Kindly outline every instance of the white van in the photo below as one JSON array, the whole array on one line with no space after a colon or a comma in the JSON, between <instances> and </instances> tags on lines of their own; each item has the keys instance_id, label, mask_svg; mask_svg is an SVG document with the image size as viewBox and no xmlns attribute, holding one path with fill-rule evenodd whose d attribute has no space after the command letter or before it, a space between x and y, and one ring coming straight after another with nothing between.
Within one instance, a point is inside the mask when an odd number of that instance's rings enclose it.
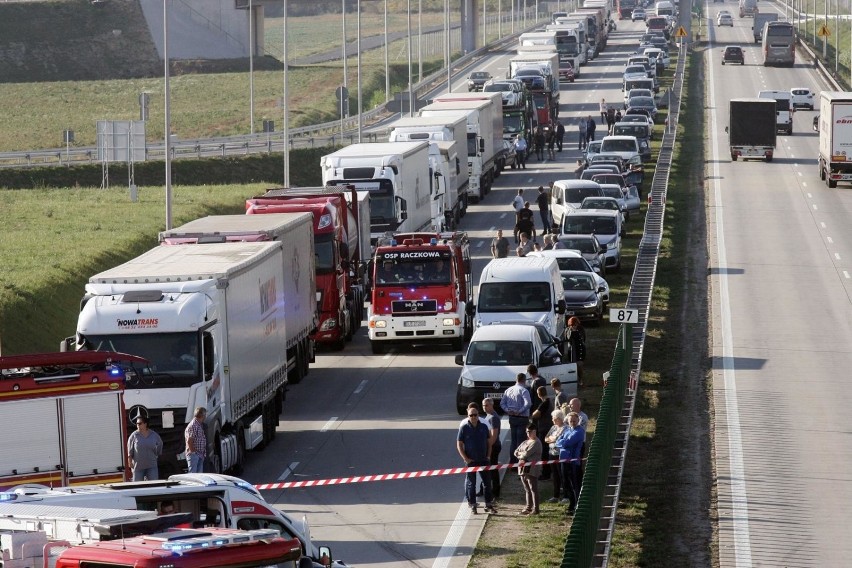
<instances>
[{"instance_id":1,"label":"white van","mask_svg":"<svg viewBox=\"0 0 852 568\"><path fill-rule=\"evenodd\" d=\"M477 301L475 307L474 323L477 328L508 320L519 320L538 321L546 325L548 330L555 338L561 338L565 332L565 306L562 281L558 264L553 258L515 257L491 260L483 270L479 281Z\"/></svg>"},{"instance_id":2,"label":"white van","mask_svg":"<svg viewBox=\"0 0 852 568\"><path fill-rule=\"evenodd\" d=\"M598 183L590 180L584 180L570 179L568 180L558 180L554 182L551 189L550 210L555 226L560 226L565 213L572 210L579 209L582 202L586 197L594 196L599 197L604 195Z\"/></svg>"},{"instance_id":3,"label":"white van","mask_svg":"<svg viewBox=\"0 0 852 568\"><path fill-rule=\"evenodd\" d=\"M11 506L17 504L153 511L162 511L164 503L171 505L178 523L188 522L193 527L220 527L246 530L276 529L286 538L297 538L302 546L302 553L318 563L323 555L332 558L328 547L317 548L312 544L307 520L297 521L267 502L256 488L244 480L227 475L199 473L172 475L168 480L89 485L53 489L38 485L26 485L0 494L0 501ZM333 562L332 566L347 566L343 563Z\"/></svg>"},{"instance_id":4,"label":"white van","mask_svg":"<svg viewBox=\"0 0 852 568\"><path fill-rule=\"evenodd\" d=\"M763 90L758 92L758 98L771 99L776 100L776 127L778 132L783 132L789 135L793 134L793 118L794 108L792 105L792 95L791 91L768 90Z\"/></svg>"},{"instance_id":5,"label":"white van","mask_svg":"<svg viewBox=\"0 0 852 568\"><path fill-rule=\"evenodd\" d=\"M655 11L658 16L669 16L673 17L676 15L676 11L675 7L673 3L667 0L661 0L655 4Z\"/></svg>"}]
</instances>

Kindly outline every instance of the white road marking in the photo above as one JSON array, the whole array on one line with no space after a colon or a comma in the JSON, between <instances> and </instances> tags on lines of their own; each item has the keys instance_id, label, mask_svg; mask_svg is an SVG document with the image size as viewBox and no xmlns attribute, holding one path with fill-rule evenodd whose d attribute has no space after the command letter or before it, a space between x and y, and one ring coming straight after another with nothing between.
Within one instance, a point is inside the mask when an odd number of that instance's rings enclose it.
<instances>
[{"instance_id":1,"label":"white road marking","mask_svg":"<svg viewBox=\"0 0 852 568\"><path fill-rule=\"evenodd\" d=\"M478 248L482 246L483 246L484 242L485 241L480 240L475 246Z\"/></svg>"},{"instance_id":2,"label":"white road marking","mask_svg":"<svg viewBox=\"0 0 852 568\"><path fill-rule=\"evenodd\" d=\"M506 217L507 216L507 212L506 214L505 212L500 215L500 219L502 219Z\"/></svg>"},{"instance_id":3,"label":"white road marking","mask_svg":"<svg viewBox=\"0 0 852 568\"><path fill-rule=\"evenodd\" d=\"M292 462L284 471L278 478L278 481L285 481L290 475L294 473L295 468L299 465L299 462Z\"/></svg>"},{"instance_id":4,"label":"white road marking","mask_svg":"<svg viewBox=\"0 0 852 568\"><path fill-rule=\"evenodd\" d=\"M824 229L826 228L826 224L824 222L820 222L821 227Z\"/></svg>"},{"instance_id":5,"label":"white road marking","mask_svg":"<svg viewBox=\"0 0 852 568\"><path fill-rule=\"evenodd\" d=\"M803 175L803 173L801 172L796 172L798 176L802 177Z\"/></svg>"},{"instance_id":6,"label":"white road marking","mask_svg":"<svg viewBox=\"0 0 852 568\"><path fill-rule=\"evenodd\" d=\"M841 258L839 254L840 253L835 253L834 255L837 261L841 260Z\"/></svg>"},{"instance_id":7,"label":"white road marking","mask_svg":"<svg viewBox=\"0 0 852 568\"><path fill-rule=\"evenodd\" d=\"M816 204L812 204L812 207L814 211L818 210L818 208Z\"/></svg>"},{"instance_id":8,"label":"white road marking","mask_svg":"<svg viewBox=\"0 0 852 568\"><path fill-rule=\"evenodd\" d=\"M810 198L812 198L812 194L811 193L807 193L807 197Z\"/></svg>"},{"instance_id":9,"label":"white road marking","mask_svg":"<svg viewBox=\"0 0 852 568\"><path fill-rule=\"evenodd\" d=\"M733 363L733 339L727 276L720 273L720 307L722 339L722 355L726 416L728 430L731 507L730 521L733 529L734 552L735 566L750 567L752 563L749 524L749 515L743 456L742 440L736 388L736 373ZM714 200L715 204L717 257L720 268L727 268L721 182L717 133L718 129L716 113L711 113L713 140ZM715 71L713 50L709 50L708 55L710 62L710 107L715 109Z\"/></svg>"},{"instance_id":10,"label":"white road marking","mask_svg":"<svg viewBox=\"0 0 852 568\"><path fill-rule=\"evenodd\" d=\"M322 428L320 432L325 432L332 428L333 425L337 422L338 418L339 417L331 417Z\"/></svg>"},{"instance_id":11,"label":"white road marking","mask_svg":"<svg viewBox=\"0 0 852 568\"><path fill-rule=\"evenodd\" d=\"M358 394L365 388L368 383L368 379L367 381L366 379L361 381L361 382L358 386L353 392L353 394Z\"/></svg>"},{"instance_id":12,"label":"white road marking","mask_svg":"<svg viewBox=\"0 0 852 568\"><path fill-rule=\"evenodd\" d=\"M850 279L850 275L849 272L845 271L843 271L843 274L846 279Z\"/></svg>"},{"instance_id":13,"label":"white road marking","mask_svg":"<svg viewBox=\"0 0 852 568\"><path fill-rule=\"evenodd\" d=\"M828 243L831 244L833 243L833 239L830 237L826 237Z\"/></svg>"}]
</instances>

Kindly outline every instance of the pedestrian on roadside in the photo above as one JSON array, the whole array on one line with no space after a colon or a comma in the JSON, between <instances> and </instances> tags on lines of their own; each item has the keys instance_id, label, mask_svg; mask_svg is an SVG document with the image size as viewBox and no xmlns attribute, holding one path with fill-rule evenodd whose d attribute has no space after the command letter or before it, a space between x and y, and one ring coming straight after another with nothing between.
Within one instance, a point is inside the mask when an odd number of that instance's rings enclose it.
<instances>
[{"instance_id":1,"label":"pedestrian on roadside","mask_svg":"<svg viewBox=\"0 0 852 568\"><path fill-rule=\"evenodd\" d=\"M490 465L491 434L487 425L479 421L479 411L474 407L467 410L468 420L460 426L457 436L457 450L467 468L485 466ZM465 496L472 513L476 515L478 504L476 498L476 479L477 471L465 473ZM483 488L486 512L494 512L490 472L481 470L477 473L479 473Z\"/></svg>"},{"instance_id":2,"label":"pedestrian on roadside","mask_svg":"<svg viewBox=\"0 0 852 568\"><path fill-rule=\"evenodd\" d=\"M526 386L526 373L518 373L516 377L516 384L505 390L500 405L509 417L510 437L510 463L514 463L518 460L514 454L525 435L525 428L528 423L532 405L530 394Z\"/></svg>"},{"instance_id":3,"label":"pedestrian on roadside","mask_svg":"<svg viewBox=\"0 0 852 568\"><path fill-rule=\"evenodd\" d=\"M585 330L580 320L575 315L568 319L568 326L571 331L569 339L571 344L574 361L577 365L578 387L583 387L583 363L586 357L586 339Z\"/></svg>"},{"instance_id":4,"label":"pedestrian on roadside","mask_svg":"<svg viewBox=\"0 0 852 568\"><path fill-rule=\"evenodd\" d=\"M522 169L526 169L526 159L528 148L527 142L522 133L517 135L515 140L514 145L518 167Z\"/></svg>"},{"instance_id":5,"label":"pedestrian on roadside","mask_svg":"<svg viewBox=\"0 0 852 568\"><path fill-rule=\"evenodd\" d=\"M207 443L204 422L206 415L206 409L203 407L196 407L193 414L193 418L187 426L185 430L185 453L188 466L188 473L199 473L203 472L207 449Z\"/></svg>"},{"instance_id":6,"label":"pedestrian on roadside","mask_svg":"<svg viewBox=\"0 0 852 568\"><path fill-rule=\"evenodd\" d=\"M578 150L585 150L587 143L587 135L588 121L584 118L581 117L578 122Z\"/></svg>"},{"instance_id":7,"label":"pedestrian on roadside","mask_svg":"<svg viewBox=\"0 0 852 568\"><path fill-rule=\"evenodd\" d=\"M615 121L616 123L621 121L622 117L623 117L620 109L617 109L615 113Z\"/></svg>"},{"instance_id":8,"label":"pedestrian on roadside","mask_svg":"<svg viewBox=\"0 0 852 568\"><path fill-rule=\"evenodd\" d=\"M534 364L529 364L526 369L528 377L527 382L527 387L530 392L533 407L535 408L542 400L538 397L538 389L547 385L546 379L539 374L538 367Z\"/></svg>"},{"instance_id":9,"label":"pedestrian on roadside","mask_svg":"<svg viewBox=\"0 0 852 568\"><path fill-rule=\"evenodd\" d=\"M523 208L524 204L523 193L524 189L518 189L516 195L512 201L512 206L514 210L516 215Z\"/></svg>"},{"instance_id":10,"label":"pedestrian on roadside","mask_svg":"<svg viewBox=\"0 0 852 568\"><path fill-rule=\"evenodd\" d=\"M596 124L594 119L589 114L587 125L587 141L595 141L595 136Z\"/></svg>"},{"instance_id":11,"label":"pedestrian on roadside","mask_svg":"<svg viewBox=\"0 0 852 568\"><path fill-rule=\"evenodd\" d=\"M551 412L552 426L543 439L544 444L548 447L547 459L553 460L558 459L560 450L555 444L565 428L565 415L558 407ZM562 470L561 463L552 464L551 471L551 477L553 485L553 496L547 500L550 504L559 502L561 498L567 497L567 492L564 492L565 487L562 481Z\"/></svg>"},{"instance_id":12,"label":"pedestrian on roadside","mask_svg":"<svg viewBox=\"0 0 852 568\"><path fill-rule=\"evenodd\" d=\"M483 413L482 420L489 428L491 435L491 444L490 465L498 465L500 454L502 448L501 439L501 418L495 411L493 400L487 397L482 400ZM500 478L498 469L494 469L489 472L491 475L492 497L495 500L500 498Z\"/></svg>"},{"instance_id":13,"label":"pedestrian on roadside","mask_svg":"<svg viewBox=\"0 0 852 568\"><path fill-rule=\"evenodd\" d=\"M536 426L538 439L543 440L553 424L551 414L554 408L546 386L539 386L536 392L539 403L533 406L534 410L531 414L531 420ZM543 466L540 480L548 480L551 476L551 468L549 464Z\"/></svg>"},{"instance_id":14,"label":"pedestrian on roadside","mask_svg":"<svg viewBox=\"0 0 852 568\"><path fill-rule=\"evenodd\" d=\"M543 129L540 125L536 130L534 140L535 145L535 149L538 161L542 161L544 158L544 149L546 141L545 138L545 134Z\"/></svg>"},{"instance_id":15,"label":"pedestrian on roadside","mask_svg":"<svg viewBox=\"0 0 852 568\"><path fill-rule=\"evenodd\" d=\"M491 245L492 258L505 258L508 256L509 242L503 235L502 229L498 229L496 235L493 239Z\"/></svg>"},{"instance_id":16,"label":"pedestrian on roadside","mask_svg":"<svg viewBox=\"0 0 852 568\"><path fill-rule=\"evenodd\" d=\"M556 141L558 152L563 152L563 141L565 132L565 128L561 121L562 120L557 120L556 125Z\"/></svg>"},{"instance_id":17,"label":"pedestrian on roadside","mask_svg":"<svg viewBox=\"0 0 852 568\"><path fill-rule=\"evenodd\" d=\"M584 159L578 159L576 163L576 167L574 172L576 179L581 179L582 173L586 168L586 164Z\"/></svg>"},{"instance_id":18,"label":"pedestrian on roadside","mask_svg":"<svg viewBox=\"0 0 852 568\"><path fill-rule=\"evenodd\" d=\"M127 446L127 454L133 477L133 481L142 481L146 479L150 481L159 479L158 468L158 459L162 452L163 444L161 437L154 431L149 428L149 422L147 417L140 414L135 419L137 429L129 435Z\"/></svg>"},{"instance_id":19,"label":"pedestrian on roadside","mask_svg":"<svg viewBox=\"0 0 852 568\"><path fill-rule=\"evenodd\" d=\"M607 110L606 116L607 132L611 135L613 131L613 127L615 123L615 106L610 105Z\"/></svg>"},{"instance_id":20,"label":"pedestrian on roadside","mask_svg":"<svg viewBox=\"0 0 852 568\"><path fill-rule=\"evenodd\" d=\"M533 241L529 239L529 234L523 231L520 235L520 242L516 249L517 256L521 257L525 257L526 255L534 250L534 245Z\"/></svg>"},{"instance_id":21,"label":"pedestrian on roadside","mask_svg":"<svg viewBox=\"0 0 852 568\"><path fill-rule=\"evenodd\" d=\"M550 195L543 186L538 186L538 193L536 200L543 225L542 233L547 233L551 231L550 214Z\"/></svg>"},{"instance_id":22,"label":"pedestrian on roadside","mask_svg":"<svg viewBox=\"0 0 852 568\"><path fill-rule=\"evenodd\" d=\"M599 110L601 118L602 124L606 119L606 114L608 110L608 106L605 100L605 98L602 98L600 103L599 106Z\"/></svg>"},{"instance_id":23,"label":"pedestrian on roadside","mask_svg":"<svg viewBox=\"0 0 852 568\"><path fill-rule=\"evenodd\" d=\"M552 250L554 246L553 243L553 236L549 233L545 233L543 237L543 243L542 250Z\"/></svg>"},{"instance_id":24,"label":"pedestrian on roadside","mask_svg":"<svg viewBox=\"0 0 852 568\"><path fill-rule=\"evenodd\" d=\"M518 234L526 232L535 242L536 238L536 231L534 225L534 214L530 208L530 203L526 200L523 207L516 215L516 230Z\"/></svg>"},{"instance_id":25,"label":"pedestrian on roadside","mask_svg":"<svg viewBox=\"0 0 852 568\"><path fill-rule=\"evenodd\" d=\"M547 131L546 143L547 147L548 159L552 160L556 160L555 154L556 134L552 128Z\"/></svg>"},{"instance_id":26,"label":"pedestrian on roadside","mask_svg":"<svg viewBox=\"0 0 852 568\"><path fill-rule=\"evenodd\" d=\"M556 446L560 449L559 460L567 460L561 463L562 469L562 477L568 494L567 498L563 498L560 502L568 505L568 513L574 515L581 487L581 453L583 442L585 438L585 432L579 425L579 417L577 413L572 412L567 415L567 427L556 442Z\"/></svg>"},{"instance_id":27,"label":"pedestrian on roadside","mask_svg":"<svg viewBox=\"0 0 852 568\"><path fill-rule=\"evenodd\" d=\"M542 458L542 445L537 436L537 431L534 424L529 424L525 426L526 440L520 444L513 453L518 463L518 471L525 493L525 507L518 515L539 515L538 479L541 469L541 464L527 465L528 462L539 462Z\"/></svg>"},{"instance_id":28,"label":"pedestrian on roadside","mask_svg":"<svg viewBox=\"0 0 852 568\"><path fill-rule=\"evenodd\" d=\"M570 402L566 394L562 390L561 380L555 377L550 380L551 387L554 393L554 408L559 409L561 408L563 404L567 404Z\"/></svg>"}]
</instances>

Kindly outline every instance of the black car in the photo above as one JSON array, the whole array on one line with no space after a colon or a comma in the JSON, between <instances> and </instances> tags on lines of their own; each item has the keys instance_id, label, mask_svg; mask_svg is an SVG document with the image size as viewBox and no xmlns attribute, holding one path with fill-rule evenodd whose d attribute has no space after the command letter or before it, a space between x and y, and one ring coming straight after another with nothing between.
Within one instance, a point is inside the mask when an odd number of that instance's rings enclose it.
<instances>
[{"instance_id":1,"label":"black car","mask_svg":"<svg viewBox=\"0 0 852 568\"><path fill-rule=\"evenodd\" d=\"M726 46L723 52L722 63L723 65L727 63L738 63L744 66L744 53L742 48L738 46Z\"/></svg>"},{"instance_id":2,"label":"black car","mask_svg":"<svg viewBox=\"0 0 852 568\"><path fill-rule=\"evenodd\" d=\"M484 84L492 78L491 73L484 71L475 71L470 74L467 81L468 91L482 91Z\"/></svg>"},{"instance_id":3,"label":"black car","mask_svg":"<svg viewBox=\"0 0 852 568\"><path fill-rule=\"evenodd\" d=\"M575 316L582 320L597 324L603 320L603 304L602 295L604 290L603 286L598 284L592 273L579 271L560 271L563 284L563 295L566 306L566 315Z\"/></svg>"}]
</instances>

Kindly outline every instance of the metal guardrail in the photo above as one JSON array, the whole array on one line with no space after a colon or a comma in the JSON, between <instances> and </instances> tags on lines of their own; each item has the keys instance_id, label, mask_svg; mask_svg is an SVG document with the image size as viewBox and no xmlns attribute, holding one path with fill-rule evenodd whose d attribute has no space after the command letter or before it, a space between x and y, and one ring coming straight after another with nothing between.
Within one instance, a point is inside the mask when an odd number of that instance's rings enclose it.
<instances>
[{"instance_id":1,"label":"metal guardrail","mask_svg":"<svg viewBox=\"0 0 852 568\"><path fill-rule=\"evenodd\" d=\"M173 159L191 159L247 155L260 153L283 152L285 145L283 131L201 139L176 139L171 142ZM0 168L26 168L100 164L98 147L88 146L0 153ZM320 147L338 144L343 145L357 141L358 115L314 125L289 129L290 149ZM533 22L530 26L503 37L452 62L454 74L463 73L467 66L494 49L498 49L515 40L521 34L538 26L541 22ZM362 140L376 141L376 134L363 132L364 129L394 114L387 110L387 102L361 114ZM444 67L412 86L416 97L420 97L438 87L445 81L447 71ZM146 143L145 160L163 160L165 156L165 143Z\"/></svg>"}]
</instances>

